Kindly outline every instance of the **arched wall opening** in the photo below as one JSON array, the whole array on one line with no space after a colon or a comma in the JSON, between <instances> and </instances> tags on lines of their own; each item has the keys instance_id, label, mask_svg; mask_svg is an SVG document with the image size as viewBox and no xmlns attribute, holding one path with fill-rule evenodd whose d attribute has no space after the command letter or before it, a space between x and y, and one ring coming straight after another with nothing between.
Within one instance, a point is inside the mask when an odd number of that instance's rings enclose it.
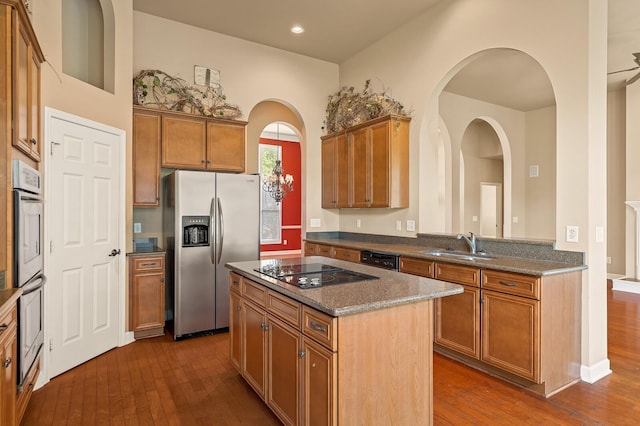
<instances>
[{"instance_id":1,"label":"arched wall opening","mask_svg":"<svg viewBox=\"0 0 640 426\"><path fill-rule=\"evenodd\" d=\"M277 233L261 232L266 238L261 245L261 256L301 254L305 204L304 161L305 142L304 127L300 115L293 107L283 101L270 99L256 104L249 114L247 129L247 154L246 173L260 173L260 152L275 151L280 157L285 173L294 175L294 189L283 200L279 205L273 204L266 194L262 194L263 202L260 207L264 210L264 219L261 226L270 227L269 222L273 223L274 217L278 215L280 228ZM291 134L286 137L285 132Z\"/></svg>"},{"instance_id":2,"label":"arched wall opening","mask_svg":"<svg viewBox=\"0 0 640 426\"><path fill-rule=\"evenodd\" d=\"M496 132L504 156L503 191L503 236L542 239L555 239L556 173L555 168L556 146L556 103L531 110L523 110L447 91L448 84L458 73L475 60L499 51L507 51L511 54L523 55L530 62L535 60L525 53L511 49L488 49L467 57L450 70L442 79L425 109L420 131L420 180L421 184L420 201L420 232L435 232L460 233L470 231L467 220L477 215L470 213L470 218L464 217L465 194L462 188L465 164L460 154L465 130L476 119L484 120ZM450 163L438 153L444 143L451 151ZM444 206L439 198L442 187L451 188ZM542 220L527 221L530 216L539 217L544 212ZM547 90L553 91L548 76L544 73L547 80ZM529 174L530 170L539 169L539 174L535 176ZM540 73L544 71L539 63L535 61ZM446 227L450 216L451 228ZM443 176L448 182L442 183ZM447 139L443 138L446 129ZM440 172L443 167L448 170Z\"/></svg>"}]
</instances>

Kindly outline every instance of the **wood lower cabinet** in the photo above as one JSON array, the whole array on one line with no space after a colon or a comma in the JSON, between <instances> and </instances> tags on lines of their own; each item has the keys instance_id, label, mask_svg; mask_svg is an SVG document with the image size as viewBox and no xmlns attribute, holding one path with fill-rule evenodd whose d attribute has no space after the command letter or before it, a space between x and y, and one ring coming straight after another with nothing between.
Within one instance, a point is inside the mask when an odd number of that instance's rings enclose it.
<instances>
[{"instance_id":1,"label":"wood lower cabinet","mask_svg":"<svg viewBox=\"0 0 640 426\"><path fill-rule=\"evenodd\" d=\"M0 421L0 425L16 425L16 395L17 373L17 307L16 303L6 303L0 313Z\"/></svg>"},{"instance_id":2,"label":"wood lower cabinet","mask_svg":"<svg viewBox=\"0 0 640 426\"><path fill-rule=\"evenodd\" d=\"M230 304L241 309L230 309L231 340L240 342L239 348L241 363L239 372L284 424L293 425L384 424L415 424L416 419L427 425L432 423L431 384L433 300L339 317L332 317L231 271L231 282L241 282L239 286L231 284ZM233 342L230 349L232 361L238 358L236 346Z\"/></svg>"},{"instance_id":3,"label":"wood lower cabinet","mask_svg":"<svg viewBox=\"0 0 640 426\"><path fill-rule=\"evenodd\" d=\"M133 185L133 206L149 206L156 207L160 205L160 180L161 160L160 155L161 133L161 116L159 112L134 107L133 112L133 155L132 159Z\"/></svg>"},{"instance_id":4,"label":"wood lower cabinet","mask_svg":"<svg viewBox=\"0 0 640 426\"><path fill-rule=\"evenodd\" d=\"M304 256L323 256L356 263L360 263L360 250L342 247L316 243L304 242Z\"/></svg>"},{"instance_id":5,"label":"wood lower cabinet","mask_svg":"<svg viewBox=\"0 0 640 426\"><path fill-rule=\"evenodd\" d=\"M484 290L482 294L482 313L483 317L482 330L482 361L531 381L538 383L540 379L540 301L492 291Z\"/></svg>"},{"instance_id":6,"label":"wood lower cabinet","mask_svg":"<svg viewBox=\"0 0 640 426\"><path fill-rule=\"evenodd\" d=\"M409 118L400 116L388 115L358 125L336 134L324 136L322 140L322 168L323 172L322 187L322 208L407 208L409 200Z\"/></svg>"},{"instance_id":7,"label":"wood lower cabinet","mask_svg":"<svg viewBox=\"0 0 640 426\"><path fill-rule=\"evenodd\" d=\"M451 264L402 256L400 260L400 271L428 277L433 264L433 278L463 285L464 293L435 300L434 336L435 350L467 364L503 378L543 396L548 397L580 380L581 290L581 272L572 272L541 277L455 264Z\"/></svg>"},{"instance_id":8,"label":"wood lower cabinet","mask_svg":"<svg viewBox=\"0 0 640 426\"><path fill-rule=\"evenodd\" d=\"M434 278L441 280L463 285L464 289L463 293L435 300L435 330L434 342L438 344L469 356L475 359L480 359L480 290L479 286L481 273L479 268L436 262L434 268Z\"/></svg>"},{"instance_id":9,"label":"wood lower cabinet","mask_svg":"<svg viewBox=\"0 0 640 426\"><path fill-rule=\"evenodd\" d=\"M133 332L136 339L164 335L165 317L165 259L164 252L152 255L136 256L130 256L130 296L129 300L130 306L130 328Z\"/></svg>"}]
</instances>

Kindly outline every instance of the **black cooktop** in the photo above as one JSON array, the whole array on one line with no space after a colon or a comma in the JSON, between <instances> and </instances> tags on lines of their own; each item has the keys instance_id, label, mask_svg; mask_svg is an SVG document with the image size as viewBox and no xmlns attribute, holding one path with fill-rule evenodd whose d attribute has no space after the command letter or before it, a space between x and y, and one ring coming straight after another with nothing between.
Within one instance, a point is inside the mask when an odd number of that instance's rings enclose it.
<instances>
[{"instance_id":1,"label":"black cooktop","mask_svg":"<svg viewBox=\"0 0 640 426\"><path fill-rule=\"evenodd\" d=\"M312 288L324 286L379 279L377 277L328 265L316 263L312 264L303 264L285 265L278 263L273 263L255 269L255 271L295 286L302 288Z\"/></svg>"}]
</instances>

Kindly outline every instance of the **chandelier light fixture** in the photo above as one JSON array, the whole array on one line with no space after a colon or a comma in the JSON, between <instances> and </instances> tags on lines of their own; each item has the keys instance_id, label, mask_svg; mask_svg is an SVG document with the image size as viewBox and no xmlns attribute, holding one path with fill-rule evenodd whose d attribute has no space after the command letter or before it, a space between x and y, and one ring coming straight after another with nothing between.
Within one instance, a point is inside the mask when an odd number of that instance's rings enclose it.
<instances>
[{"instance_id":1,"label":"chandelier light fixture","mask_svg":"<svg viewBox=\"0 0 640 426\"><path fill-rule=\"evenodd\" d=\"M291 174L285 174L280 160L276 160L276 163L271 175L265 175L262 179L262 188L265 192L269 193L278 205L288 193L293 191L293 184L294 180Z\"/></svg>"}]
</instances>

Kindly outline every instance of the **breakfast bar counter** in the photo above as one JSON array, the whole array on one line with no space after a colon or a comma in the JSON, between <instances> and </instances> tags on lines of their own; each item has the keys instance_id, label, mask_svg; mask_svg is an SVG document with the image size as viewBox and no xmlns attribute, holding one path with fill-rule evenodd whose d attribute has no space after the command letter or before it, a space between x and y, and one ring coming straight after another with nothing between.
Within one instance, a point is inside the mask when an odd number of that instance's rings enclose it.
<instances>
[{"instance_id":1,"label":"breakfast bar counter","mask_svg":"<svg viewBox=\"0 0 640 426\"><path fill-rule=\"evenodd\" d=\"M281 259L227 263L226 267L231 270L295 300L332 316L339 316L443 297L460 293L462 292L462 286L438 280L416 276L319 256L309 256L303 258ZM267 266L280 266L285 269L288 265L302 265L300 264L313 265L321 264L376 277L377 279L313 288L301 288L256 271Z\"/></svg>"},{"instance_id":2,"label":"breakfast bar counter","mask_svg":"<svg viewBox=\"0 0 640 426\"><path fill-rule=\"evenodd\" d=\"M463 286L324 257L313 256L302 258L227 263L226 267L230 270L230 359L240 374L285 425L317 424L326 425L431 425L433 420L432 376L434 301L439 298L461 293Z\"/></svg>"}]
</instances>

